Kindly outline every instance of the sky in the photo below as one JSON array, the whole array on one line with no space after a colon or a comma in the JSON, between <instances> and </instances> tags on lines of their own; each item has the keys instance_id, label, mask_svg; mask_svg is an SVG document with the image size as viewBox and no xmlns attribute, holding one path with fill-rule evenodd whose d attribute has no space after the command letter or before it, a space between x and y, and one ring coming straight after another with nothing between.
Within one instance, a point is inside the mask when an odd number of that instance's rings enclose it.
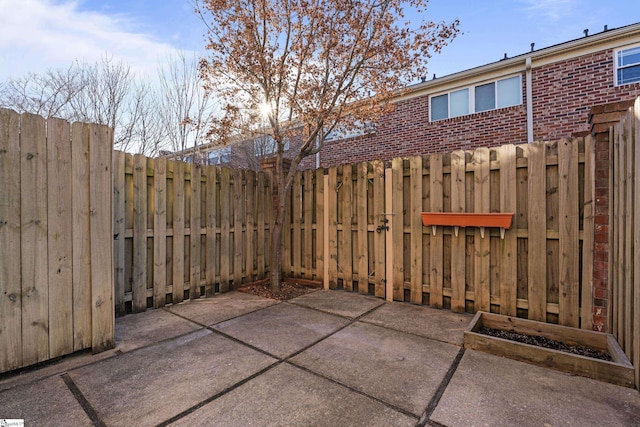
<instances>
[{"instance_id":1,"label":"sky","mask_svg":"<svg viewBox=\"0 0 640 427\"><path fill-rule=\"evenodd\" d=\"M41 73L49 69L68 67L76 59L93 63L106 56L121 60L141 75L154 76L158 67L174 50L179 49L203 54L205 26L193 12L194 0L0 0L0 83L10 77L17 78L29 72ZM448 22L456 18L460 20L461 34L439 54L428 60L429 78L434 74L439 77L500 60L506 53L509 57L528 52L532 41L537 49L582 37L586 28L591 34L602 31L604 25L614 28L640 22L640 7L635 0L619 0L614 3L598 0L513 0L507 1L431 0L425 16L430 20Z\"/></svg>"}]
</instances>

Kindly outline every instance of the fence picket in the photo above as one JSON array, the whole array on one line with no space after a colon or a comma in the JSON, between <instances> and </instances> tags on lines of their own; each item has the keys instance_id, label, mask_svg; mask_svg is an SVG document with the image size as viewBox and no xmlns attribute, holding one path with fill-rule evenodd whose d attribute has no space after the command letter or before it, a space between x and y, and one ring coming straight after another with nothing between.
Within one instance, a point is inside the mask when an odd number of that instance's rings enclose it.
<instances>
[{"instance_id":1,"label":"fence picket","mask_svg":"<svg viewBox=\"0 0 640 427\"><path fill-rule=\"evenodd\" d=\"M73 292L73 310L74 352L90 347L92 343L91 323L86 320L91 318L91 294L90 211L89 149L89 125L81 123L73 123L71 139L72 145L72 202L73 270L72 274ZM124 261L124 232L122 232L121 241L114 241L114 249L117 253L118 266L122 266ZM123 195L117 199L119 209L116 218L121 218L124 225L124 180L119 187ZM124 266L121 274L118 270L116 277L116 285L124 287ZM124 156L120 152L118 165L124 168ZM124 294L120 306L116 306L116 310L121 307L124 312Z\"/></svg>"},{"instance_id":2,"label":"fence picket","mask_svg":"<svg viewBox=\"0 0 640 427\"><path fill-rule=\"evenodd\" d=\"M185 164L181 162L173 162L173 224L172 229L173 233L172 254L172 264L173 268L172 279L172 302L177 303L182 302L184 298L184 279L185 257L184 253L185 245L184 235L185 227L185 183L184 178Z\"/></svg>"},{"instance_id":3,"label":"fence picket","mask_svg":"<svg viewBox=\"0 0 640 427\"><path fill-rule=\"evenodd\" d=\"M490 311L490 295L491 291L490 284L490 229L484 229L484 236L482 236L479 227L475 229L474 237L474 311ZM490 168L489 148L479 148L474 151L473 157L474 177L473 181L474 183L473 191L474 199L474 212L483 213L490 212L490 184L489 180Z\"/></svg>"},{"instance_id":4,"label":"fence picket","mask_svg":"<svg viewBox=\"0 0 640 427\"><path fill-rule=\"evenodd\" d=\"M429 296L430 306L437 308L442 308L443 304L443 271L444 267L443 252L443 232L440 227L435 235L431 234L430 241L430 278L429 282L430 288L430 292ZM441 154L434 154L429 157L430 197L430 212L443 212L443 173L442 166L443 160Z\"/></svg>"},{"instance_id":5,"label":"fence picket","mask_svg":"<svg viewBox=\"0 0 640 427\"><path fill-rule=\"evenodd\" d=\"M189 299L196 299L200 297L201 293L201 265L200 261L201 247L201 184L202 166L194 163L191 168L190 228L190 282Z\"/></svg>"},{"instance_id":6,"label":"fence picket","mask_svg":"<svg viewBox=\"0 0 640 427\"><path fill-rule=\"evenodd\" d=\"M20 116L12 110L0 109L0 243L0 260L0 322L2 329L0 336L0 372L16 369L23 366L21 326L22 320L21 263L21 220L20 216L21 196L21 173Z\"/></svg>"},{"instance_id":7,"label":"fence picket","mask_svg":"<svg viewBox=\"0 0 640 427\"><path fill-rule=\"evenodd\" d=\"M126 227L125 220L125 153L114 149L112 162L113 170L113 207L114 257L114 300L116 316L125 315L125 243L126 239L125 232ZM84 183L86 188L73 190L74 197L83 197L84 203L87 207L86 211L76 211L74 202L74 222L87 221L88 229L88 181L84 181L82 177L86 172L86 157L88 153L88 147L80 146L88 140L72 136L73 150L73 157L72 161L74 173L74 186ZM82 247L80 241L76 242L75 235L76 224L74 227L74 247ZM85 253L79 256L85 257L85 262L90 262L87 249ZM76 135L76 123L71 131ZM75 258L74 260L74 273L75 269ZM78 140L78 145L74 144Z\"/></svg>"},{"instance_id":8,"label":"fence picket","mask_svg":"<svg viewBox=\"0 0 640 427\"><path fill-rule=\"evenodd\" d=\"M559 218L559 245L560 249L559 268L560 274L559 321L561 325L579 327L579 302L578 295L579 277L578 220L578 145L573 143L566 139L562 139L559 144L558 166L559 182L559 207L562 214Z\"/></svg>"},{"instance_id":9,"label":"fence picket","mask_svg":"<svg viewBox=\"0 0 640 427\"><path fill-rule=\"evenodd\" d=\"M393 287L393 300L400 301L404 301L404 259L403 240L404 236L403 193L403 161L400 157L392 160L392 203L393 207L392 212L394 216L393 227L393 269L392 273Z\"/></svg>"},{"instance_id":10,"label":"fence picket","mask_svg":"<svg viewBox=\"0 0 640 427\"><path fill-rule=\"evenodd\" d=\"M46 167L47 163L45 124L44 118L30 114L22 114L21 119L20 146L21 150L20 178L21 182L21 269L22 289L22 349L23 365L29 365L49 359L48 314L48 300L49 296L47 266L47 180Z\"/></svg>"},{"instance_id":11,"label":"fence picket","mask_svg":"<svg viewBox=\"0 0 640 427\"><path fill-rule=\"evenodd\" d=\"M328 194L328 203L325 207L328 211L328 252L325 256L328 264L328 282L331 289L337 289L338 271L338 248L337 225L337 197L338 193L337 188L337 167L330 167L328 173L328 187L324 189Z\"/></svg>"},{"instance_id":12,"label":"fence picket","mask_svg":"<svg viewBox=\"0 0 640 427\"><path fill-rule=\"evenodd\" d=\"M73 247L72 234L72 194L69 190L72 186L70 126L67 121L59 119L48 119L47 124L47 182L48 188L47 195L48 216L47 241L49 289L49 357L53 358L74 352L73 331L73 302L72 258Z\"/></svg>"},{"instance_id":13,"label":"fence picket","mask_svg":"<svg viewBox=\"0 0 640 427\"><path fill-rule=\"evenodd\" d=\"M166 211L167 213L166 202L166 159L162 158L155 159L154 182L154 217L153 238L154 252L153 263L154 267L153 276L153 296L155 308L164 307L166 299Z\"/></svg>"},{"instance_id":14,"label":"fence picket","mask_svg":"<svg viewBox=\"0 0 640 427\"><path fill-rule=\"evenodd\" d=\"M132 290L133 312L141 312L146 310L147 306L146 298L147 288L147 177L146 173L147 159L141 153L134 155L134 168L133 172L134 192L133 245L133 277Z\"/></svg>"},{"instance_id":15,"label":"fence picket","mask_svg":"<svg viewBox=\"0 0 640 427\"><path fill-rule=\"evenodd\" d=\"M383 222L386 218L385 211L385 186L384 163L381 161L373 161L372 165L374 177L373 196L374 225L387 225ZM384 298L386 291L385 250L386 242L385 233L381 232L374 235L375 285L375 296Z\"/></svg>"},{"instance_id":16,"label":"fence picket","mask_svg":"<svg viewBox=\"0 0 640 427\"><path fill-rule=\"evenodd\" d=\"M466 256L466 232L464 227L460 227L457 234L452 236L451 253L451 286L452 290L451 305L451 310L455 312L465 312L466 278L466 268L465 264ZM451 212L455 212L462 213L466 211L465 202L466 190L465 192L466 176L465 152L458 150L451 153Z\"/></svg>"},{"instance_id":17,"label":"fence picket","mask_svg":"<svg viewBox=\"0 0 640 427\"><path fill-rule=\"evenodd\" d=\"M528 298L529 302L528 309L528 318L537 321L546 321L546 305L547 301L546 294L547 287L546 278L546 234L547 230L546 219L546 148L544 142L534 142L529 145L528 171L528 189L529 193L528 204L529 211L528 220Z\"/></svg>"},{"instance_id":18,"label":"fence picket","mask_svg":"<svg viewBox=\"0 0 640 427\"><path fill-rule=\"evenodd\" d=\"M362 294L367 294L369 281L368 236L367 197L368 199L368 177L367 179L368 166L367 162L363 162L356 165L357 175L356 205L357 215L357 249L356 253L358 276L358 292Z\"/></svg>"},{"instance_id":19,"label":"fence picket","mask_svg":"<svg viewBox=\"0 0 640 427\"><path fill-rule=\"evenodd\" d=\"M595 139L591 136L587 136L585 140L584 188L583 236L582 257L582 286L580 300L580 305L581 309L580 316L580 328L588 330L593 330L593 300L594 294L593 290L594 252L594 236L595 230L594 223L595 205L596 201L595 194Z\"/></svg>"},{"instance_id":20,"label":"fence picket","mask_svg":"<svg viewBox=\"0 0 640 427\"><path fill-rule=\"evenodd\" d=\"M421 216L422 208L422 197L423 193L422 186L422 157L415 156L410 158L410 240L410 256L411 280L410 301L414 304L422 304L422 272L423 246L422 237L423 229Z\"/></svg>"},{"instance_id":21,"label":"fence picket","mask_svg":"<svg viewBox=\"0 0 640 427\"><path fill-rule=\"evenodd\" d=\"M233 242L233 288L236 289L241 286L243 277L243 218L245 214L245 210L243 192L243 179L244 175L243 171L235 169L232 174L233 176L233 231L234 235Z\"/></svg>"},{"instance_id":22,"label":"fence picket","mask_svg":"<svg viewBox=\"0 0 640 427\"><path fill-rule=\"evenodd\" d=\"M506 230L504 238L500 243L500 314L516 316L517 282L517 230L515 226L510 229ZM516 149L514 145L506 145L499 148L500 174L500 212L513 212L515 217L516 211Z\"/></svg>"},{"instance_id":23,"label":"fence picket","mask_svg":"<svg viewBox=\"0 0 640 427\"><path fill-rule=\"evenodd\" d=\"M217 207L218 203L217 194L217 168L211 166L206 168L205 172L206 176L206 214L205 225L206 229L205 260L205 279L206 283L205 292L206 296L210 296L215 293L216 271L216 262L218 257L219 251L216 245L217 237Z\"/></svg>"},{"instance_id":24,"label":"fence picket","mask_svg":"<svg viewBox=\"0 0 640 427\"><path fill-rule=\"evenodd\" d=\"M324 183L324 170L320 169L315 171L315 217L316 226L315 237L315 258L316 262L315 275L316 280L324 280L324 269L327 255L324 250L324 244L325 226L324 215L326 207L324 203L326 189Z\"/></svg>"},{"instance_id":25,"label":"fence picket","mask_svg":"<svg viewBox=\"0 0 640 427\"><path fill-rule=\"evenodd\" d=\"M231 256L230 249L230 229L231 215L230 211L231 207L231 188L230 184L231 172L229 168L223 167L220 172L221 174L220 201L220 218L221 224L220 245L221 249L220 256L220 292L226 292L229 290L230 280Z\"/></svg>"}]
</instances>

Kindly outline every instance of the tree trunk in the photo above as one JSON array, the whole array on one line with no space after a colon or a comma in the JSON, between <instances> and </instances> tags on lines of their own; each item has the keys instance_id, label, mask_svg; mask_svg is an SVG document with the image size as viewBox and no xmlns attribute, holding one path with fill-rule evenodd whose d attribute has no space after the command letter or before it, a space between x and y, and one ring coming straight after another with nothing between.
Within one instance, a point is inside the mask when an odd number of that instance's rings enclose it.
<instances>
[{"instance_id":1,"label":"tree trunk","mask_svg":"<svg viewBox=\"0 0 640 427\"><path fill-rule=\"evenodd\" d=\"M283 226L282 221L276 220L272 232L269 265L270 287L273 292L279 292L282 278L282 234ZM280 213L276 213L276 217L280 217Z\"/></svg>"}]
</instances>

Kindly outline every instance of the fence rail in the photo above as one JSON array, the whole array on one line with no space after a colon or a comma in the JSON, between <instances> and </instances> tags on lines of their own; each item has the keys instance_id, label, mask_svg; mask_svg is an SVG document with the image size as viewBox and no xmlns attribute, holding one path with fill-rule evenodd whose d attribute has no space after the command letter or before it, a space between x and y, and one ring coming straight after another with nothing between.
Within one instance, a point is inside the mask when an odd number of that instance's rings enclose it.
<instances>
[{"instance_id":1,"label":"fence rail","mask_svg":"<svg viewBox=\"0 0 640 427\"><path fill-rule=\"evenodd\" d=\"M113 155L114 241L115 304L117 313L135 312L225 291L264 276L267 270L271 220L271 187L265 174L251 171L190 164L161 158L155 159L115 151Z\"/></svg>"},{"instance_id":2,"label":"fence rail","mask_svg":"<svg viewBox=\"0 0 640 427\"><path fill-rule=\"evenodd\" d=\"M326 171L302 172L296 178L287 213L284 272L291 276L326 280L331 288L339 287L395 300L448 308L458 312L484 310L588 329L592 329L592 297L594 169L594 140L589 137L519 145L513 145L394 160L386 164L380 161L333 167ZM436 234L421 224L420 212L514 212L513 225L502 238L498 229L487 230L484 239L477 228L461 228L456 236L451 227L438 227Z\"/></svg>"},{"instance_id":3,"label":"fence rail","mask_svg":"<svg viewBox=\"0 0 640 427\"><path fill-rule=\"evenodd\" d=\"M0 109L0 372L12 370L88 348L98 352L114 346L114 334L111 250L111 131L106 127L53 119L45 120L39 116ZM97 258L102 262L90 262Z\"/></svg>"},{"instance_id":4,"label":"fence rail","mask_svg":"<svg viewBox=\"0 0 640 427\"><path fill-rule=\"evenodd\" d=\"M611 134L613 167L611 172L612 180L612 189L610 203L612 209L610 237L611 257L610 267L611 301L610 319L611 331L635 367L636 373L635 383L640 386L640 254L638 250L640 246L640 176L640 149L638 145L640 138L640 98L638 98L623 120L614 127Z\"/></svg>"}]
</instances>

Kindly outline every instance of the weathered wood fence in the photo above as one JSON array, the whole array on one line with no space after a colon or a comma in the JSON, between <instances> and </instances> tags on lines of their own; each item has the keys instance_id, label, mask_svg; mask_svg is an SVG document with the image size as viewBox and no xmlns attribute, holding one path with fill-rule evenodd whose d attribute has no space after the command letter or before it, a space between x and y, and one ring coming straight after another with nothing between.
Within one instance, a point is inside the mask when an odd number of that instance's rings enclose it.
<instances>
[{"instance_id":1,"label":"weathered wood fence","mask_svg":"<svg viewBox=\"0 0 640 427\"><path fill-rule=\"evenodd\" d=\"M114 346L113 290L111 255L112 248L111 213L111 131L105 127L53 119L45 120L39 116L0 109L0 373L88 348L98 352Z\"/></svg>"},{"instance_id":2,"label":"weathered wood fence","mask_svg":"<svg viewBox=\"0 0 640 427\"><path fill-rule=\"evenodd\" d=\"M386 164L380 161L329 168L326 174L322 171L304 172L298 175L293 187L285 239L285 273L291 276L325 280L330 288L339 287L395 300L448 308L458 312L483 310L588 329L592 328L592 300L594 168L594 141L589 137L495 148L392 160ZM457 237L451 227L438 227L435 234L421 223L421 212L514 212L513 224L502 239L498 229L487 230L483 239L478 228L460 228Z\"/></svg>"},{"instance_id":3,"label":"weathered wood fence","mask_svg":"<svg viewBox=\"0 0 640 427\"><path fill-rule=\"evenodd\" d=\"M150 308L227 291L249 281L264 277L268 258L272 208L270 184L264 173L190 164L158 158L154 159L115 151L113 155L114 251L115 305L117 314L143 311Z\"/></svg>"},{"instance_id":4,"label":"weathered wood fence","mask_svg":"<svg viewBox=\"0 0 640 427\"><path fill-rule=\"evenodd\" d=\"M610 319L611 331L635 367L636 374L635 383L640 386L640 214L640 133L640 97L623 120L613 128L610 140L613 141L612 150L613 168L611 172L612 190L610 200L610 274L611 294L608 298L611 302Z\"/></svg>"}]
</instances>

